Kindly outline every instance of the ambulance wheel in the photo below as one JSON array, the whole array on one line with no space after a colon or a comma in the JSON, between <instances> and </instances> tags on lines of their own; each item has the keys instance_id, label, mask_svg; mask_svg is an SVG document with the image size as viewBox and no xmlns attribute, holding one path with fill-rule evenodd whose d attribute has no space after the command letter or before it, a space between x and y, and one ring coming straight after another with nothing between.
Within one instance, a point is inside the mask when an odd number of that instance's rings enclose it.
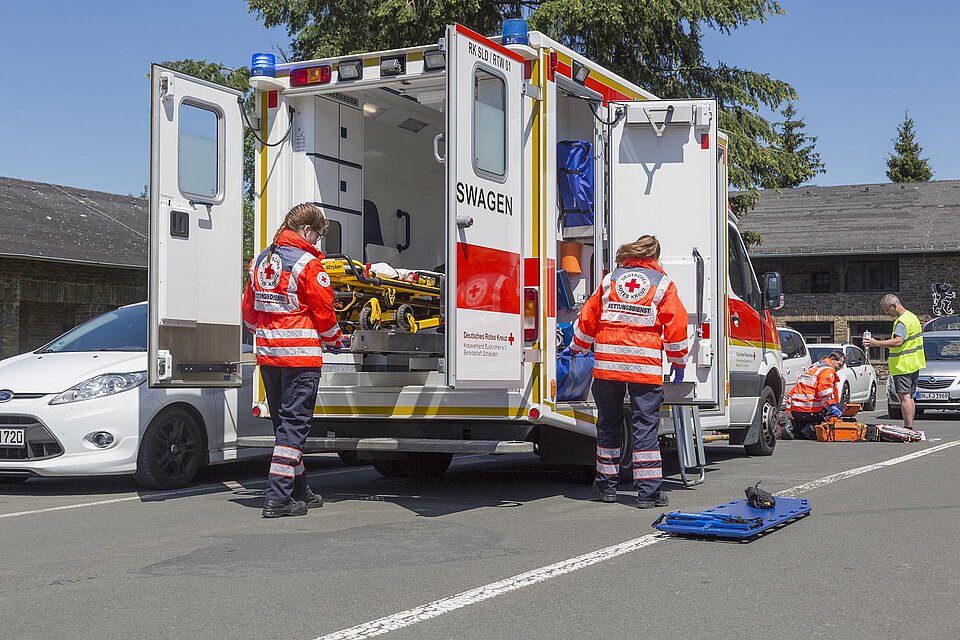
<instances>
[{"instance_id":1,"label":"ambulance wheel","mask_svg":"<svg viewBox=\"0 0 960 640\"><path fill-rule=\"evenodd\" d=\"M202 435L196 419L185 409L178 407L170 407L160 412L150 423L141 440L134 480L142 487L152 489L170 489L184 487L193 481L203 461L204 448Z\"/></svg>"},{"instance_id":2,"label":"ambulance wheel","mask_svg":"<svg viewBox=\"0 0 960 640\"><path fill-rule=\"evenodd\" d=\"M870 393L868 399L864 404L862 408L865 411L873 411L876 409L877 399L877 388L874 382L871 387Z\"/></svg>"},{"instance_id":3,"label":"ambulance wheel","mask_svg":"<svg viewBox=\"0 0 960 640\"><path fill-rule=\"evenodd\" d=\"M768 387L764 387L761 397L761 403L760 420L758 441L753 444L744 444L745 453L751 456L769 456L773 454L776 445L778 425L778 405L775 393Z\"/></svg>"},{"instance_id":4,"label":"ambulance wheel","mask_svg":"<svg viewBox=\"0 0 960 640\"><path fill-rule=\"evenodd\" d=\"M359 325L362 330L374 330L378 328L378 324L372 320L373 309L369 306L365 306L360 310L358 321Z\"/></svg>"},{"instance_id":5,"label":"ambulance wheel","mask_svg":"<svg viewBox=\"0 0 960 640\"><path fill-rule=\"evenodd\" d=\"M407 304L402 304L397 308L396 319L396 324L399 331L406 333L415 333L417 330L416 319L411 306Z\"/></svg>"}]
</instances>

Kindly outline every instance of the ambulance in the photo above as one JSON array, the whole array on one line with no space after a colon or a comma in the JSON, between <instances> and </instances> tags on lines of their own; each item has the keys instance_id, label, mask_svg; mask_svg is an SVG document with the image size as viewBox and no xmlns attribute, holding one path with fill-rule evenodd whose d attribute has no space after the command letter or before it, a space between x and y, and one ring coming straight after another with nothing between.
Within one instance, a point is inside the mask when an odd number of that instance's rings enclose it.
<instances>
[{"instance_id":1,"label":"ambulance","mask_svg":"<svg viewBox=\"0 0 960 640\"><path fill-rule=\"evenodd\" d=\"M486 37L458 24L449 26L440 44L308 61L254 65L255 116L243 112L241 93L156 65L152 67L150 212L149 384L154 387L220 387L240 385L242 325L240 310L243 144L245 126L254 129L255 149L255 252L267 247L288 209L300 202L316 202L332 223L321 250L362 264L369 282L377 282L368 265L433 276L440 282L439 325L416 332L392 327L344 327L353 336L347 351L326 355L308 451L338 451L345 460L368 459L387 477L429 476L443 473L454 454L536 452L543 461L583 469L594 464L597 409L588 392L571 399L558 394L558 360L564 347L563 332L609 270L617 247L644 234L655 234L663 248L661 262L689 313L690 354L684 383L663 385L668 407L695 407L703 429L724 432L750 455L772 455L779 399L784 394L778 334L768 310L781 305L780 274L766 274L758 281L727 203L728 140L718 128L718 105L713 99L661 99L537 31L516 38ZM590 205L571 215L561 183L576 173L580 199ZM268 415L263 386L254 393L254 415ZM580 153L580 168L570 169L571 148ZM251 439L240 444L267 447L274 443Z\"/></svg>"}]
</instances>

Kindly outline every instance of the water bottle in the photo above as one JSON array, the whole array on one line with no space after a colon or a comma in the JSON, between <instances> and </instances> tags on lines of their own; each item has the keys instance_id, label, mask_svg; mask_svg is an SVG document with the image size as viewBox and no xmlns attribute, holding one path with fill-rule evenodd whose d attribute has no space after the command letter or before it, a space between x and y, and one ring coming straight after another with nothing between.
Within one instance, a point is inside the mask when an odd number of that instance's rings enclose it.
<instances>
[{"instance_id":1,"label":"water bottle","mask_svg":"<svg viewBox=\"0 0 960 640\"><path fill-rule=\"evenodd\" d=\"M865 330L862 336L863 340L865 340L871 338L872 336L871 332L869 330Z\"/></svg>"}]
</instances>

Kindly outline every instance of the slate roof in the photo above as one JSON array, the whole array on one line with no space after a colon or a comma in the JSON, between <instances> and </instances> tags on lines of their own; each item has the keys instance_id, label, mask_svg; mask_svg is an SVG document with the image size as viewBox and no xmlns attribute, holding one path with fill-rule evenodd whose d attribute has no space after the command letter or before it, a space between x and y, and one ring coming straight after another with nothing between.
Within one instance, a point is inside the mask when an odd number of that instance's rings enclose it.
<instances>
[{"instance_id":1,"label":"slate roof","mask_svg":"<svg viewBox=\"0 0 960 640\"><path fill-rule=\"evenodd\" d=\"M148 202L144 199L71 187L0 177L0 255L124 267L146 268L148 259Z\"/></svg>"},{"instance_id":2,"label":"slate roof","mask_svg":"<svg viewBox=\"0 0 960 640\"><path fill-rule=\"evenodd\" d=\"M815 187L802 187L778 192L771 190L763 191L757 208L741 217L740 228L757 231L763 238L762 245L751 247L750 254L757 257L774 256L902 254L960 252L960 180L902 184L880 184Z\"/></svg>"}]
</instances>

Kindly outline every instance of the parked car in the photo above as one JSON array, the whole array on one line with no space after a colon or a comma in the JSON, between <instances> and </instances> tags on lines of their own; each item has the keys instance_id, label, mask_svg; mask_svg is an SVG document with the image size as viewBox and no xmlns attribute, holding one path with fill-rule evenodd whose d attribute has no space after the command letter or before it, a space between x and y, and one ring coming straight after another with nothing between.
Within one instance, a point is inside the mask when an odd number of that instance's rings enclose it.
<instances>
[{"instance_id":1,"label":"parked car","mask_svg":"<svg viewBox=\"0 0 960 640\"><path fill-rule=\"evenodd\" d=\"M941 410L960 410L960 330L924 332L923 336L926 365L919 373L918 386L916 396L916 414L922 414L926 410L934 409ZM888 383L887 390L889 415L893 418L903 418L899 398L893 393L892 378Z\"/></svg>"},{"instance_id":2,"label":"parked car","mask_svg":"<svg viewBox=\"0 0 960 640\"><path fill-rule=\"evenodd\" d=\"M151 389L147 384L147 304L141 303L115 309L76 327L40 349L0 361L0 482L15 483L37 476L74 476L132 474L140 486L156 489L177 488L191 483L200 467L264 453L260 450L237 449L237 436L272 434L271 422L251 416L253 365L242 365L243 386L238 389Z\"/></svg>"},{"instance_id":3,"label":"parked car","mask_svg":"<svg viewBox=\"0 0 960 640\"><path fill-rule=\"evenodd\" d=\"M924 332L942 331L960 331L960 315L948 315L934 318L924 324L923 329Z\"/></svg>"},{"instance_id":4,"label":"parked car","mask_svg":"<svg viewBox=\"0 0 960 640\"><path fill-rule=\"evenodd\" d=\"M815 362L833 351L839 351L845 355L845 365L838 373L839 380L837 384L839 389L841 405L847 403L860 403L864 411L873 411L876 407L877 395L877 373L861 348L847 343L809 345L810 358Z\"/></svg>"},{"instance_id":5,"label":"parked car","mask_svg":"<svg viewBox=\"0 0 960 640\"><path fill-rule=\"evenodd\" d=\"M796 383L798 376L811 365L811 357L804 339L800 333L792 329L786 328L778 328L778 332L783 356L784 399Z\"/></svg>"}]
</instances>

